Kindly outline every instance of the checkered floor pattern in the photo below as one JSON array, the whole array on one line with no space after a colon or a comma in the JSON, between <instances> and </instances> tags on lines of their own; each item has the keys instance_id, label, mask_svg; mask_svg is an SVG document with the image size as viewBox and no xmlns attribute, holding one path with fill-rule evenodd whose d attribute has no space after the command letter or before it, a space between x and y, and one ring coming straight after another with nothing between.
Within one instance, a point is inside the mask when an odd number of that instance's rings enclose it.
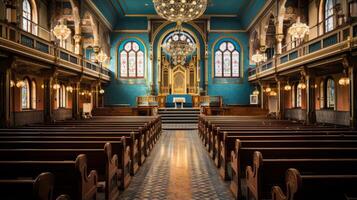
<instances>
[{"instance_id":1,"label":"checkered floor pattern","mask_svg":"<svg viewBox=\"0 0 357 200\"><path fill-rule=\"evenodd\" d=\"M205 199L234 199L228 189L228 185L220 179L218 172L199 139L196 130L177 130L175 131L165 131L162 136L159 142L132 181L128 189L121 194L120 199L124 199L128 200L135 199L175 199L179 200L194 199L200 200Z\"/></svg>"}]
</instances>

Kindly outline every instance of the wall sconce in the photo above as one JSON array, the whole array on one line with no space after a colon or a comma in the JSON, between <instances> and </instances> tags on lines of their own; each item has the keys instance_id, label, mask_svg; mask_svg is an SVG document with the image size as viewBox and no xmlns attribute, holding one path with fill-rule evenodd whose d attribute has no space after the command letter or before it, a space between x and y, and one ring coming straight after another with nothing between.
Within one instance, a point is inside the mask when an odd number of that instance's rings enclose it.
<instances>
[{"instance_id":1,"label":"wall sconce","mask_svg":"<svg viewBox=\"0 0 357 200\"><path fill-rule=\"evenodd\" d=\"M53 89L55 90L60 89L60 85L56 83L56 84L53 85Z\"/></svg>"},{"instance_id":2,"label":"wall sconce","mask_svg":"<svg viewBox=\"0 0 357 200\"><path fill-rule=\"evenodd\" d=\"M19 80L18 82L17 80L16 87L21 88L25 86L25 82L23 80Z\"/></svg>"},{"instance_id":3,"label":"wall sconce","mask_svg":"<svg viewBox=\"0 0 357 200\"><path fill-rule=\"evenodd\" d=\"M99 92L100 94L104 94L105 92L105 90L104 89L100 89Z\"/></svg>"},{"instance_id":4,"label":"wall sconce","mask_svg":"<svg viewBox=\"0 0 357 200\"><path fill-rule=\"evenodd\" d=\"M66 91L72 93L73 91L73 87L69 86L67 86L66 89Z\"/></svg>"},{"instance_id":5,"label":"wall sconce","mask_svg":"<svg viewBox=\"0 0 357 200\"><path fill-rule=\"evenodd\" d=\"M15 85L15 83L12 79L10 82L10 86L12 89Z\"/></svg>"}]
</instances>

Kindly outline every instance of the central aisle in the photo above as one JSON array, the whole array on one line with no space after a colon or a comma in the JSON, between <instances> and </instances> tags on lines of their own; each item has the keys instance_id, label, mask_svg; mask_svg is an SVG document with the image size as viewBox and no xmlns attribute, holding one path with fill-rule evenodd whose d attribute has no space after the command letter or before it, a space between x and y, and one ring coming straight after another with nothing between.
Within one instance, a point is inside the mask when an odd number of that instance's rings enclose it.
<instances>
[{"instance_id":1,"label":"central aisle","mask_svg":"<svg viewBox=\"0 0 357 200\"><path fill-rule=\"evenodd\" d=\"M202 199L233 199L226 184L220 178L216 168L207 153L198 137L196 130L189 130L181 131L176 131L164 131L158 143L146 161L132 181L128 189L121 195L121 199L175 199L179 200Z\"/></svg>"}]
</instances>

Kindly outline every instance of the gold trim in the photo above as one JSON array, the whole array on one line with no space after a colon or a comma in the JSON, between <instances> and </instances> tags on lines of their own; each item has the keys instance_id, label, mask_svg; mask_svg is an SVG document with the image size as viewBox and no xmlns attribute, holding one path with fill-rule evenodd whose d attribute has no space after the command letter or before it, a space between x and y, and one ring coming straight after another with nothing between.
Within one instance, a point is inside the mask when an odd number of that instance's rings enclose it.
<instances>
[{"instance_id":1,"label":"gold trim","mask_svg":"<svg viewBox=\"0 0 357 200\"><path fill-rule=\"evenodd\" d=\"M242 79L241 82L245 81L244 80L244 71L245 67L244 58L244 47L240 41L237 37L230 35L226 35L228 36L221 36L215 40L211 47L211 71L211 75L213 81L215 79L214 74L214 63L215 55L214 48L217 44L220 41L226 39L231 39L238 43L240 45L241 53L240 51L241 56L240 61L242 65L241 64L240 73L240 77L237 79ZM233 84L235 84L234 82Z\"/></svg>"},{"instance_id":2,"label":"gold trim","mask_svg":"<svg viewBox=\"0 0 357 200\"><path fill-rule=\"evenodd\" d=\"M214 33L244 33L247 31L245 30L239 29L237 30L209 30L209 32Z\"/></svg>"},{"instance_id":3,"label":"gold trim","mask_svg":"<svg viewBox=\"0 0 357 200\"><path fill-rule=\"evenodd\" d=\"M113 30L113 32L122 33L148 33L149 32L148 28L147 30L123 30L115 29L117 30Z\"/></svg>"},{"instance_id":4,"label":"gold trim","mask_svg":"<svg viewBox=\"0 0 357 200\"><path fill-rule=\"evenodd\" d=\"M121 44L127 40L134 39L135 39L141 42L144 47L145 53L145 75L143 79L144 79L147 84L148 80L148 62L146 62L148 58L148 54L147 47L145 43L140 37L134 36L125 36L119 40L115 46L115 52L116 50L115 58L115 62L116 62L114 74L115 74L115 79L117 80L121 80L118 74L119 64L119 49L118 49ZM129 78L127 79L121 79L124 80L133 80Z\"/></svg>"}]
</instances>

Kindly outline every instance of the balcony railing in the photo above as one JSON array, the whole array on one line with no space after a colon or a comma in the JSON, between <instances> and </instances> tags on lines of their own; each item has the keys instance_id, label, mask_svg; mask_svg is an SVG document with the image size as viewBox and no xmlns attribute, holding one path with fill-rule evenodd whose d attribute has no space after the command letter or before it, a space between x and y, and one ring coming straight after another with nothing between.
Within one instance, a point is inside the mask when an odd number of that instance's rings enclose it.
<instances>
[{"instance_id":1,"label":"balcony railing","mask_svg":"<svg viewBox=\"0 0 357 200\"><path fill-rule=\"evenodd\" d=\"M25 27L20 28L14 25L3 22L0 22L0 40L3 39L7 44L3 43L3 46L0 44L3 48L7 48L19 51L21 47L25 48L21 51L24 54L29 54L31 51L31 55L35 56L48 62L60 65L66 68L69 68L73 70L82 71L85 73L104 78L104 79L109 80L109 70L99 66L98 64L85 59L81 56L67 50L59 47L52 42L46 39L37 36L21 29ZM31 26L31 30L33 30L34 26ZM31 48L28 52L26 48ZM40 29L36 29L36 33Z\"/></svg>"},{"instance_id":2,"label":"balcony railing","mask_svg":"<svg viewBox=\"0 0 357 200\"><path fill-rule=\"evenodd\" d=\"M287 48L290 44L284 47L283 48L283 53L279 55L276 55L271 59L249 70L249 79L253 80L258 77L272 74L277 71L284 69L291 68L308 61L312 56L316 58L317 56L322 57L330 54L336 52L340 52L345 49L348 50L357 38L357 24L348 25L346 24L340 26L334 30L327 33L302 44L294 48Z\"/></svg>"}]
</instances>

